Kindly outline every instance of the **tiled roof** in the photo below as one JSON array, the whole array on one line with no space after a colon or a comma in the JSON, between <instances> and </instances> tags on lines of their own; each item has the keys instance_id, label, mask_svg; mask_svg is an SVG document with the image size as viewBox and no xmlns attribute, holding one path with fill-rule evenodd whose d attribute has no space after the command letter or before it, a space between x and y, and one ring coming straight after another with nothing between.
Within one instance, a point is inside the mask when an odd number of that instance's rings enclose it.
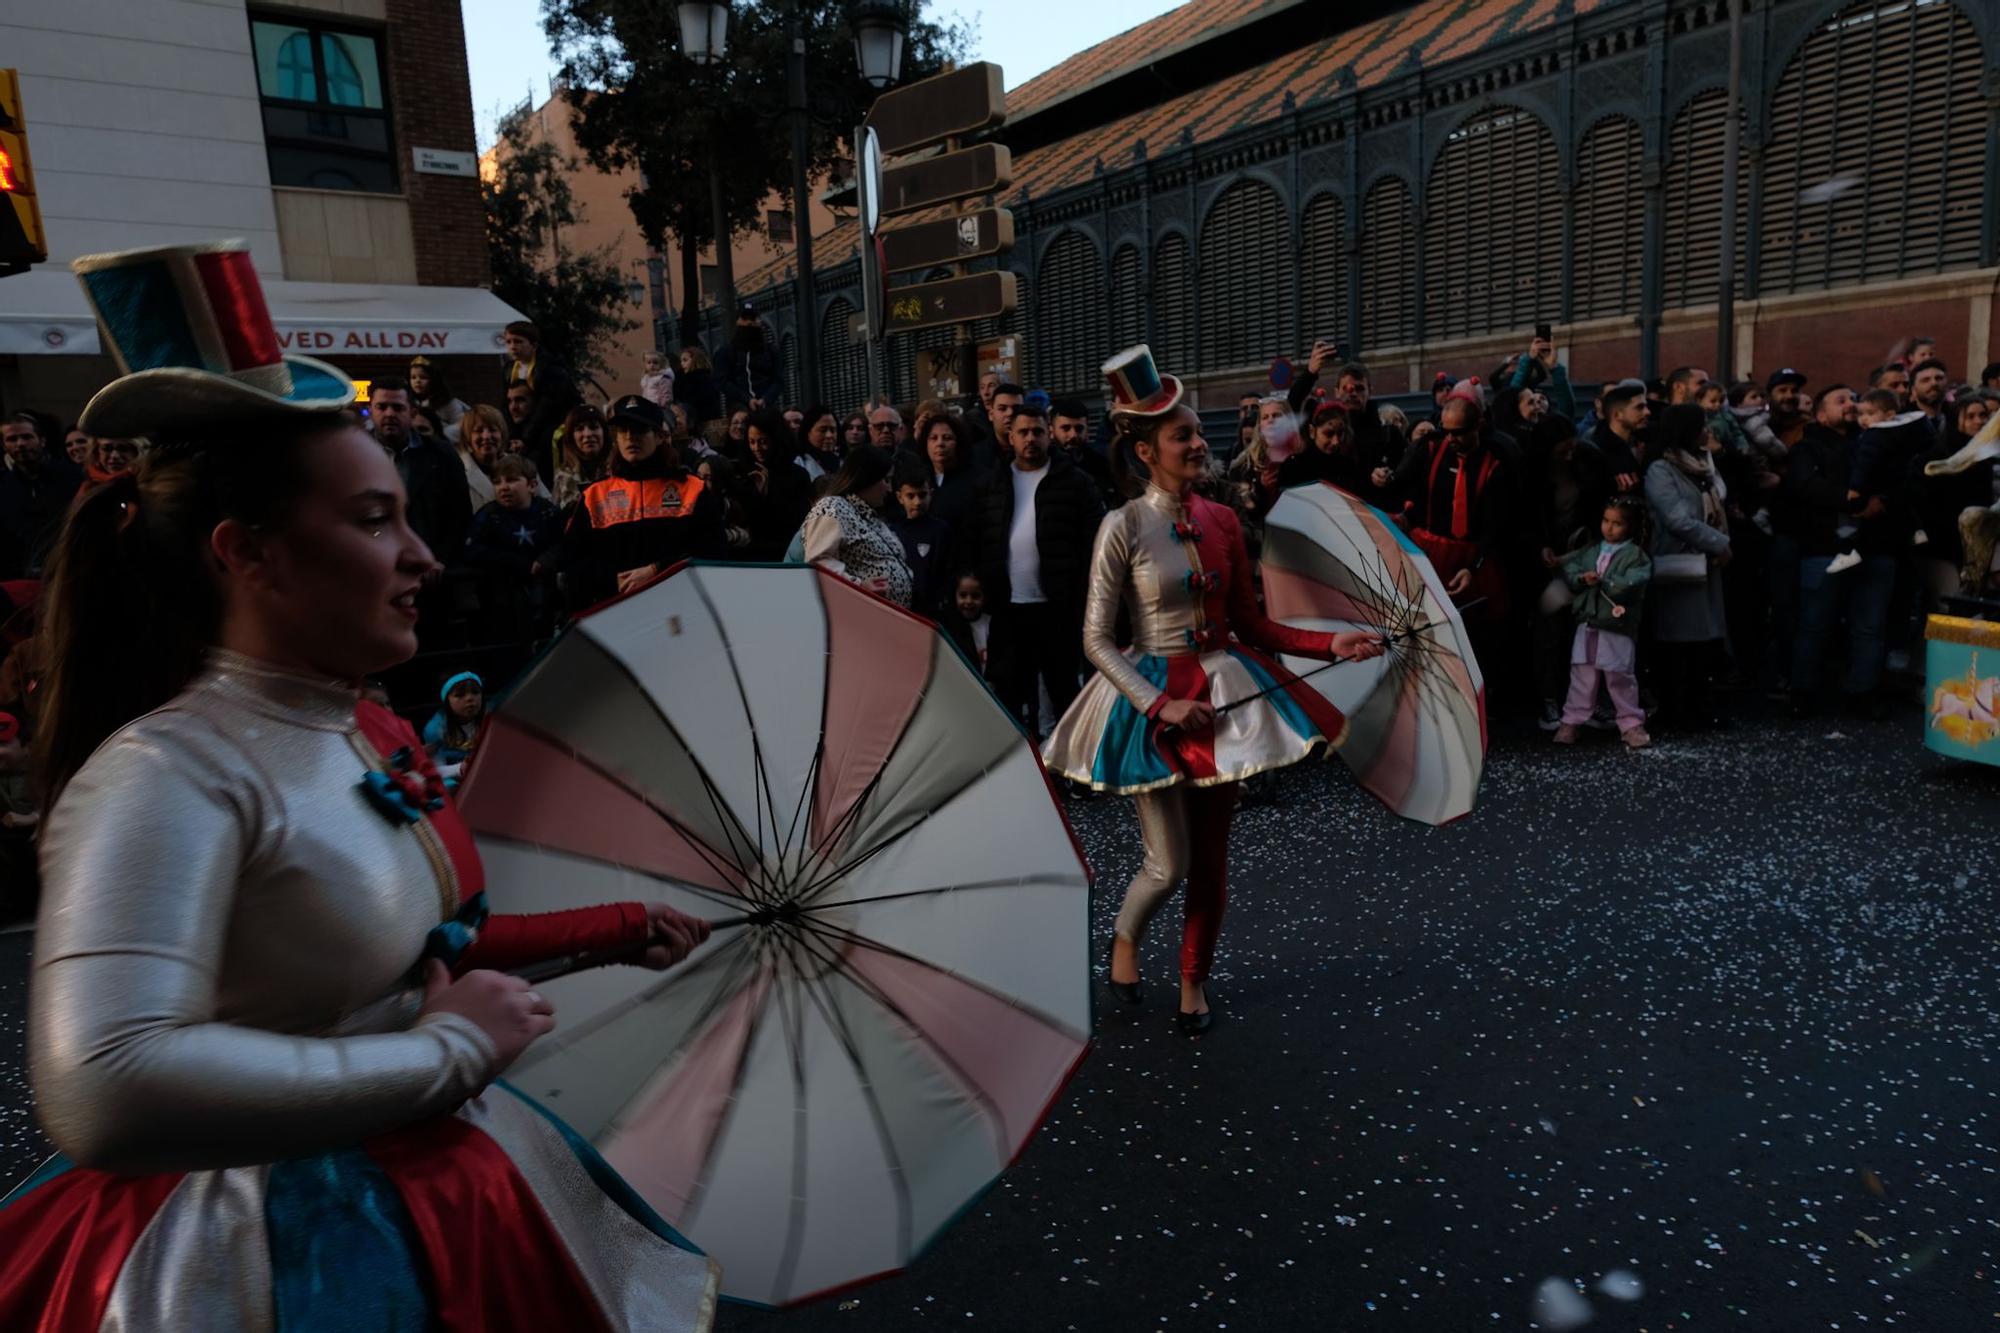
<instances>
[{"instance_id":1,"label":"tiled roof","mask_svg":"<svg viewBox=\"0 0 2000 1333\"><path fill-rule=\"evenodd\" d=\"M1154 156L1173 145L1184 129L1200 141L1279 117L1288 89L1301 107L1326 99L1336 91L1343 70L1352 65L1361 90L1387 82L1412 55L1422 66L1436 66L1550 25L1559 0L1426 0L1392 15L1321 40L1290 55L1014 159L1014 181L1002 195L1002 203L1025 188L1034 199L1089 181L1100 157L1108 170L1130 165L1134 144L1143 139ZM1066 78L1044 100L1092 83L1101 73L1070 78L1062 73L1078 61L1097 61L1106 69L1117 56L1098 54L1143 32L1149 42L1163 39L1157 27L1193 10L1207 15L1211 24L1225 0L1194 0L1162 18L1083 53L1008 96L1012 110L1018 97L1046 79ZM858 225L848 220L815 240L820 267L829 268L849 260L856 251ZM758 268L736 285L747 294L785 277L789 259ZM1583 15L1620 2L1616 0L1576 0L1574 11Z\"/></svg>"},{"instance_id":2,"label":"tiled roof","mask_svg":"<svg viewBox=\"0 0 2000 1333\"><path fill-rule=\"evenodd\" d=\"M1190 0L1169 12L1092 46L1007 92L1009 114L1022 115L1077 92L1106 79L1242 25L1266 13L1298 4L1298 0Z\"/></svg>"}]
</instances>

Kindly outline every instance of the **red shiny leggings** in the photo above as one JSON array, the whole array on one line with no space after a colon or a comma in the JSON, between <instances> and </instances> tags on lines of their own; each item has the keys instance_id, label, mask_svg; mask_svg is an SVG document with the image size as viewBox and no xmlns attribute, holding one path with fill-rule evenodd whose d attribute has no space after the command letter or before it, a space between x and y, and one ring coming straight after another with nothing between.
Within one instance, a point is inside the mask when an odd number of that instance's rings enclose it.
<instances>
[{"instance_id":1,"label":"red shiny leggings","mask_svg":"<svg viewBox=\"0 0 2000 1333\"><path fill-rule=\"evenodd\" d=\"M1136 796L1135 805L1145 850L1143 863L1129 886L1117 920L1116 933L1137 945L1150 921L1183 877L1187 882L1181 970L1185 979L1201 985L1209 975L1226 907L1229 828L1240 787L1236 783L1203 788L1179 785Z\"/></svg>"}]
</instances>

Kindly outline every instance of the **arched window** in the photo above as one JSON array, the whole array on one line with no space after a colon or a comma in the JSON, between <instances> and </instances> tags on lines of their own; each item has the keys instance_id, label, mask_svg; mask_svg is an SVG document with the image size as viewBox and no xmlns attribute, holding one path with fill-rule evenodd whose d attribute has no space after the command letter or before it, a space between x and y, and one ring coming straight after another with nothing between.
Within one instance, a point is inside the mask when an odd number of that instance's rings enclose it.
<instances>
[{"instance_id":1,"label":"arched window","mask_svg":"<svg viewBox=\"0 0 2000 1333\"><path fill-rule=\"evenodd\" d=\"M1676 115L1670 131L1664 177L1664 236L1663 298L1666 309L1713 303L1719 299L1721 196L1726 94L1719 89L1697 95ZM1735 267L1739 292L1746 259L1744 224L1747 208L1739 190Z\"/></svg>"},{"instance_id":2,"label":"arched window","mask_svg":"<svg viewBox=\"0 0 2000 1333\"><path fill-rule=\"evenodd\" d=\"M1135 246L1126 244L1114 253L1111 269L1111 290L1109 297L1111 333L1098 366L1119 350L1146 341L1144 313L1145 280L1140 250Z\"/></svg>"},{"instance_id":3,"label":"arched window","mask_svg":"<svg viewBox=\"0 0 2000 1333\"><path fill-rule=\"evenodd\" d=\"M1314 340L1343 341L1347 338L1348 298L1346 278L1347 242L1342 202L1332 194L1319 194L1307 205L1302 218L1302 243L1300 265L1305 325L1299 343L1308 348Z\"/></svg>"},{"instance_id":4,"label":"arched window","mask_svg":"<svg viewBox=\"0 0 2000 1333\"><path fill-rule=\"evenodd\" d=\"M1846 8L1812 34L1787 65L1773 97L1770 141L1764 159L1760 286L1763 292L1783 292L1976 265L1979 259L1986 114L1981 88L1982 52L1971 22L1949 3L1873 0Z\"/></svg>"},{"instance_id":5,"label":"arched window","mask_svg":"<svg viewBox=\"0 0 2000 1333\"><path fill-rule=\"evenodd\" d=\"M1612 117L1597 124L1585 137L1579 151L1577 205L1574 218L1575 241L1574 317L1583 320L1638 312L1643 274L1642 132L1637 122L1625 117Z\"/></svg>"},{"instance_id":6,"label":"arched window","mask_svg":"<svg viewBox=\"0 0 2000 1333\"><path fill-rule=\"evenodd\" d=\"M308 102L319 100L312 51L312 40L309 33L300 29L285 36L279 47L275 62L276 86L268 95L283 99Z\"/></svg>"},{"instance_id":7,"label":"arched window","mask_svg":"<svg viewBox=\"0 0 2000 1333\"><path fill-rule=\"evenodd\" d=\"M1432 168L1427 189L1424 235L1426 336L1447 338L1529 327L1539 318L1553 318L1560 304L1561 220L1548 207L1558 197L1557 158L1553 138L1538 117L1512 107L1477 115L1451 133Z\"/></svg>"},{"instance_id":8,"label":"arched window","mask_svg":"<svg viewBox=\"0 0 2000 1333\"><path fill-rule=\"evenodd\" d=\"M1103 329L1105 298L1100 252L1085 234L1071 228L1057 237L1045 252L1039 269L1036 350L1041 386L1054 394L1068 394L1090 387L1097 379L1097 368L1109 354Z\"/></svg>"},{"instance_id":9,"label":"arched window","mask_svg":"<svg viewBox=\"0 0 2000 1333\"><path fill-rule=\"evenodd\" d=\"M1202 330L1201 357L1203 370L1242 367L1268 363L1273 356L1293 353L1296 340L1292 315L1292 272L1284 257L1292 253L1290 230L1283 205L1276 191L1259 181L1245 179L1227 188L1210 210L1200 232L1199 273Z\"/></svg>"},{"instance_id":10,"label":"arched window","mask_svg":"<svg viewBox=\"0 0 2000 1333\"><path fill-rule=\"evenodd\" d=\"M1153 347L1157 364L1163 372L1184 376L1190 373L1193 343L1191 323L1192 306L1188 242L1179 233L1170 233L1156 244L1153 280L1153 307L1156 336Z\"/></svg>"},{"instance_id":11,"label":"arched window","mask_svg":"<svg viewBox=\"0 0 2000 1333\"><path fill-rule=\"evenodd\" d=\"M1414 297L1416 242L1413 232L1413 205L1408 187L1399 179L1390 176L1376 183L1364 198L1361 243L1362 271L1362 342L1365 351L1410 343L1415 337Z\"/></svg>"},{"instance_id":12,"label":"arched window","mask_svg":"<svg viewBox=\"0 0 2000 1333\"><path fill-rule=\"evenodd\" d=\"M822 319L820 346L823 368L822 391L828 404L843 415L862 409L867 396L865 349L853 340L850 326L856 309L846 298L834 298Z\"/></svg>"}]
</instances>

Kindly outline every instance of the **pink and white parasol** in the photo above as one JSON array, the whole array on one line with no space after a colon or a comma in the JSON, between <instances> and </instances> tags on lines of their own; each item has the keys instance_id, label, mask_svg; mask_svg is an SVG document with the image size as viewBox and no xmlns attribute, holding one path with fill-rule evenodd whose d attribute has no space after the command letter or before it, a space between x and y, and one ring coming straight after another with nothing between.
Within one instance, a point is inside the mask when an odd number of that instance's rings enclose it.
<instances>
[{"instance_id":1,"label":"pink and white parasol","mask_svg":"<svg viewBox=\"0 0 2000 1333\"><path fill-rule=\"evenodd\" d=\"M1030 744L937 627L815 567L690 566L584 617L530 670L491 720L458 802L479 840L494 911L528 912L640 897L727 922L685 964L664 974L608 966L545 983L560 1024L509 1075L589 1139L654 1208L722 1264L725 1295L767 1305L788 1304L903 1267L1022 1150L1086 1050L1090 1024L1087 869Z\"/></svg>"}]
</instances>

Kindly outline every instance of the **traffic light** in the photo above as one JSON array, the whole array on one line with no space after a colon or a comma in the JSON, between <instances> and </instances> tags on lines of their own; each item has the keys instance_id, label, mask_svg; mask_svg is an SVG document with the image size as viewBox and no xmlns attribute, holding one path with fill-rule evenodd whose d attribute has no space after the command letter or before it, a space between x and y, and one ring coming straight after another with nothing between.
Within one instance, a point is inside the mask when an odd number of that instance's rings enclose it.
<instances>
[{"instance_id":1,"label":"traffic light","mask_svg":"<svg viewBox=\"0 0 2000 1333\"><path fill-rule=\"evenodd\" d=\"M48 252L36 191L16 69L0 69L0 202L0 276L22 271L29 265L47 260Z\"/></svg>"}]
</instances>

